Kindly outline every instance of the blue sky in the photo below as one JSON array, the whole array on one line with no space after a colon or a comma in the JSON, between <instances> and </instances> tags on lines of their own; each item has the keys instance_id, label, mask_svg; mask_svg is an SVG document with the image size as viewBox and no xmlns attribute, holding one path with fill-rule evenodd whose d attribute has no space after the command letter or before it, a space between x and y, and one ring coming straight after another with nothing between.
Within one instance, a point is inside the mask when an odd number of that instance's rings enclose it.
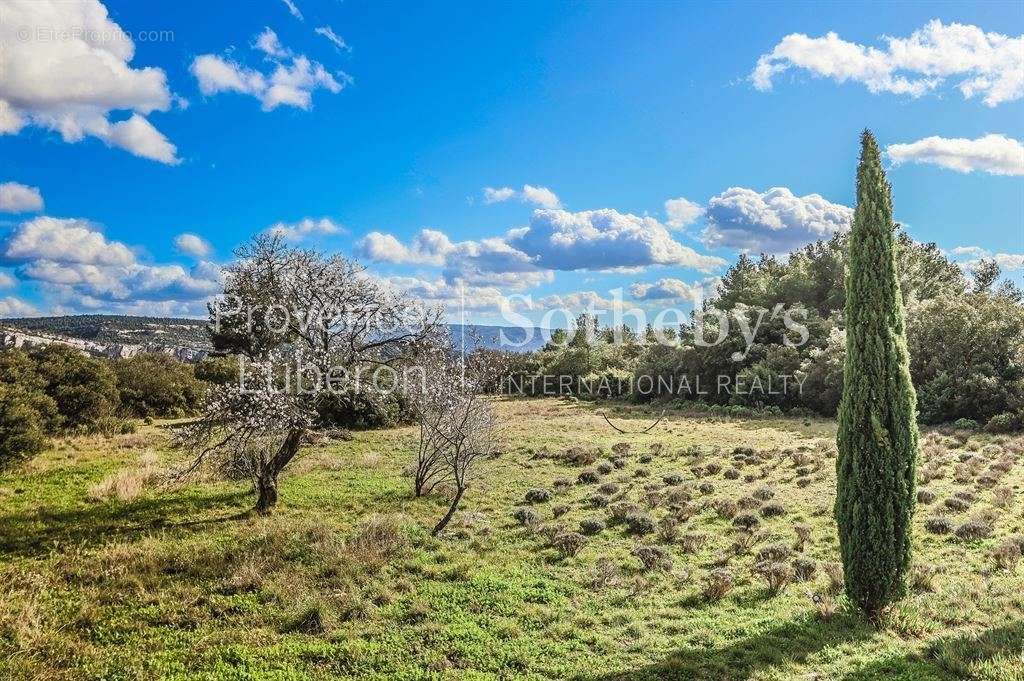
<instances>
[{"instance_id":1,"label":"blue sky","mask_svg":"<svg viewBox=\"0 0 1024 681\"><path fill-rule=\"evenodd\" d=\"M198 315L232 249L253 234L283 223L294 241L355 256L377 274L419 296L451 305L460 289L472 303L471 318L487 322L510 294L530 295L538 308L608 295L617 286L644 306L683 302L705 288L742 249L779 251L842 227L852 195L859 131L868 126L891 153L889 161L897 217L917 240L936 242L964 263L985 254L999 257L1007 276L1021 282L1024 246L1024 11L1019 3L911 3L884 6L853 3L396 3L293 0L298 18L284 1L151 3L111 0L56 4L0 1L6 31L23 30L0 78L0 184L11 183L3 213L1 314L96 311ZM42 28L83 26L128 31L131 40L47 34ZM671 219L664 202L682 197L690 203L685 219ZM761 57L771 54L770 88L752 77ZM199 236L210 248L178 241L184 233ZM271 86L278 68L285 87ZM894 49L884 35L906 42Z\"/></svg>"}]
</instances>

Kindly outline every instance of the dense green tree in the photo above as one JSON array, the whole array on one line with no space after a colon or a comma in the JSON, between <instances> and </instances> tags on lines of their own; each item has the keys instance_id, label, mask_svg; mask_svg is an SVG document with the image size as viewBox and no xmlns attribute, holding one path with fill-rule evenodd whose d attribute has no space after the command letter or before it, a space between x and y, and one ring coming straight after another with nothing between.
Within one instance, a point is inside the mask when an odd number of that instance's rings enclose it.
<instances>
[{"instance_id":1,"label":"dense green tree","mask_svg":"<svg viewBox=\"0 0 1024 681\"><path fill-rule=\"evenodd\" d=\"M46 381L45 391L56 403L64 428L92 432L116 416L120 403L116 376L108 361L87 356L75 349L67 346L52 344L34 353L39 373Z\"/></svg>"},{"instance_id":2,"label":"dense green tree","mask_svg":"<svg viewBox=\"0 0 1024 681\"><path fill-rule=\"evenodd\" d=\"M240 362L238 357L229 355L227 356L210 356L197 363L194 368L194 374L197 379L204 382L219 385L238 382Z\"/></svg>"},{"instance_id":3,"label":"dense green tree","mask_svg":"<svg viewBox=\"0 0 1024 681\"><path fill-rule=\"evenodd\" d=\"M39 453L45 448L47 441L47 423L53 420L56 409L52 399L43 393L19 384L0 383L0 470Z\"/></svg>"},{"instance_id":4,"label":"dense green tree","mask_svg":"<svg viewBox=\"0 0 1024 681\"><path fill-rule=\"evenodd\" d=\"M908 324L908 346L911 356L911 370L917 392L921 421L927 423L951 422L963 417L983 422L1000 413L1020 411L1024 405L1024 307L1006 296L970 293L913 303L907 310L913 322Z\"/></svg>"},{"instance_id":5,"label":"dense green tree","mask_svg":"<svg viewBox=\"0 0 1024 681\"><path fill-rule=\"evenodd\" d=\"M205 388L196 378L192 366L166 354L154 353L145 353L128 359L120 359L113 362L123 412L130 416L174 418L196 413Z\"/></svg>"},{"instance_id":6,"label":"dense green tree","mask_svg":"<svg viewBox=\"0 0 1024 681\"><path fill-rule=\"evenodd\" d=\"M857 202L849 241L845 313L847 347L844 374L844 390L839 412L836 512L847 596L872 617L903 596L911 549L910 525L914 507L915 470L918 447L915 392L911 383L904 319L904 309L896 263L890 187L885 178L878 146L871 132L864 131L857 177Z\"/></svg>"}]
</instances>

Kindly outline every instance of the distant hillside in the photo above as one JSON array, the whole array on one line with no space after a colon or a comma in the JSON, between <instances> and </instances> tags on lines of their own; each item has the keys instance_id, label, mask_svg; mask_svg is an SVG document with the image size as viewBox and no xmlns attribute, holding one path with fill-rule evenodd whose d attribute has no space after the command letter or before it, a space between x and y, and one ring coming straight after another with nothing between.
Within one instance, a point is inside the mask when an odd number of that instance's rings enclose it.
<instances>
[{"instance_id":1,"label":"distant hillside","mask_svg":"<svg viewBox=\"0 0 1024 681\"><path fill-rule=\"evenodd\" d=\"M104 345L130 345L159 346L205 350L212 349L208 333L206 320L181 318L144 317L114 315L73 315L65 316L0 319L0 326L26 333L76 338ZM450 328L456 345L461 345L464 337L466 348L484 347L500 348L500 333L504 330L506 338L513 343L520 343L526 336L528 330L520 328L468 324L464 326L451 323ZM545 343L539 329L534 329L533 338L521 347L507 348L523 352L539 349Z\"/></svg>"},{"instance_id":2,"label":"distant hillside","mask_svg":"<svg viewBox=\"0 0 1024 681\"><path fill-rule=\"evenodd\" d=\"M145 317L114 315L74 315L67 316L1 319L0 326L31 333L76 338L103 344L162 345L169 347L184 347L207 350L212 348L204 320L177 318Z\"/></svg>"}]
</instances>

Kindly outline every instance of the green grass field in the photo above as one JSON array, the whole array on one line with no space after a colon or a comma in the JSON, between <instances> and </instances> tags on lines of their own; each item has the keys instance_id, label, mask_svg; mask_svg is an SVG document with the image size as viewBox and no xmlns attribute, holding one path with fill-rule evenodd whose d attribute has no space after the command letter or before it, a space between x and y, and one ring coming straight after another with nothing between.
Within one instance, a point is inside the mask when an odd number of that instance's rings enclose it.
<instances>
[{"instance_id":1,"label":"green grass field","mask_svg":"<svg viewBox=\"0 0 1024 681\"><path fill-rule=\"evenodd\" d=\"M420 679L547 678L570 679L1024 679L1024 567L1013 561L1013 545L1024 544L1024 439L932 431L922 435L923 484L935 497L918 508L915 523L915 567L909 596L876 627L852 614L830 584L828 564L839 560L834 522L834 422L823 420L736 420L672 413L648 434L624 436L609 427L591 404L552 400L517 400L498 404L508 431L506 452L479 465L477 479L445 536L433 540L427 531L446 509L445 491L415 500L403 472L415 451L415 428L356 433L353 440L312 447L282 477L280 507L269 519L246 516L254 500L245 483L200 479L172 487L159 473L178 462L161 424L142 427L136 435L62 440L35 460L0 477L0 679ZM798 558L804 576L773 595L753 568L765 547L786 565ZM566 556L554 546L559 529L578 532L584 518L606 523L575 555ZM611 410L620 428L638 431L651 423L660 411L620 405ZM611 517L633 502L659 529L641 537ZM576 483L580 472L597 469L618 442L630 442L630 452L595 483ZM672 568L646 571L632 552L638 544L664 548ZM705 595L708 579L730 573L734 587L718 600ZM746 541L729 512L751 515L759 523ZM533 487L552 491L551 500L527 505L523 495ZM520 506L532 507L539 519L522 526L512 514Z\"/></svg>"}]
</instances>

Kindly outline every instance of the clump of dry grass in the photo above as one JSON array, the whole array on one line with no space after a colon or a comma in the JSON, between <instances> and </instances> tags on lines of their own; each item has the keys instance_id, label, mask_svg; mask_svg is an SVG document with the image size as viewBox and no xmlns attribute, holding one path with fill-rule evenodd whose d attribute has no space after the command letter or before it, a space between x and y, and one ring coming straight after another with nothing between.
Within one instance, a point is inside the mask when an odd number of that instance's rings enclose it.
<instances>
[{"instance_id":1,"label":"clump of dry grass","mask_svg":"<svg viewBox=\"0 0 1024 681\"><path fill-rule=\"evenodd\" d=\"M610 558L604 557L599 557L590 571L588 577L588 582L592 588L606 588L614 585L618 583L621 577L621 570L618 564Z\"/></svg>"},{"instance_id":2,"label":"clump of dry grass","mask_svg":"<svg viewBox=\"0 0 1024 681\"><path fill-rule=\"evenodd\" d=\"M996 506L1002 509L1008 509L1013 505L1015 494L1013 488L1006 486L1001 486L992 490L992 503Z\"/></svg>"},{"instance_id":3,"label":"clump of dry grass","mask_svg":"<svg viewBox=\"0 0 1024 681\"><path fill-rule=\"evenodd\" d=\"M993 558L998 568L1003 570L1012 571L1020 561L1022 553L1021 548L1015 541L1009 540L999 545L992 553Z\"/></svg>"},{"instance_id":4,"label":"clump of dry grass","mask_svg":"<svg viewBox=\"0 0 1024 681\"><path fill-rule=\"evenodd\" d=\"M743 496L737 502L737 506L743 510L752 510L760 507L761 501L752 496Z\"/></svg>"},{"instance_id":5,"label":"clump of dry grass","mask_svg":"<svg viewBox=\"0 0 1024 681\"><path fill-rule=\"evenodd\" d=\"M366 565L381 565L395 558L405 551L409 542L399 517L393 515L373 514L362 521L358 527L347 539L345 545L347 552L352 559Z\"/></svg>"},{"instance_id":6,"label":"clump of dry grass","mask_svg":"<svg viewBox=\"0 0 1024 681\"><path fill-rule=\"evenodd\" d=\"M953 521L944 516L934 516L925 520L924 524L927 531L933 534L943 535L948 534L953 531L954 527Z\"/></svg>"},{"instance_id":7,"label":"clump of dry grass","mask_svg":"<svg viewBox=\"0 0 1024 681\"><path fill-rule=\"evenodd\" d=\"M86 494L87 501L99 502L111 499L116 499L123 502L129 502L138 499L146 485L164 476L166 472L159 467L159 458L152 450L140 454L137 466L121 469L107 476L99 482L89 487Z\"/></svg>"},{"instance_id":8,"label":"clump of dry grass","mask_svg":"<svg viewBox=\"0 0 1024 681\"><path fill-rule=\"evenodd\" d=\"M796 537L795 548L798 551L803 551L805 547L811 540L812 534L812 530L809 525L798 523L793 526L794 533Z\"/></svg>"},{"instance_id":9,"label":"clump of dry grass","mask_svg":"<svg viewBox=\"0 0 1024 681\"><path fill-rule=\"evenodd\" d=\"M757 540L753 533L742 531L735 534L732 546L732 550L735 555L743 555L749 552L753 547Z\"/></svg>"},{"instance_id":10,"label":"clump of dry grass","mask_svg":"<svg viewBox=\"0 0 1024 681\"><path fill-rule=\"evenodd\" d=\"M45 634L45 623L40 598L44 585L38 576L26 575L27 579L19 580L0 594L0 638L5 638L13 642L16 647L22 650L31 650Z\"/></svg>"},{"instance_id":11,"label":"clump of dry grass","mask_svg":"<svg viewBox=\"0 0 1024 681\"><path fill-rule=\"evenodd\" d=\"M845 586L844 576L844 572L842 564L838 562L828 562L821 565L822 571L826 576L828 580L828 589L829 593L836 594L842 592Z\"/></svg>"},{"instance_id":12,"label":"clump of dry grass","mask_svg":"<svg viewBox=\"0 0 1024 681\"><path fill-rule=\"evenodd\" d=\"M838 603L835 597L829 593L820 593L808 592L808 597L814 605L820 619L827 621L831 620L838 611Z\"/></svg>"},{"instance_id":13,"label":"clump of dry grass","mask_svg":"<svg viewBox=\"0 0 1024 681\"><path fill-rule=\"evenodd\" d=\"M674 516L668 515L661 518L658 522L658 528L657 532L659 540L665 543L673 543L679 535L679 523Z\"/></svg>"},{"instance_id":14,"label":"clump of dry grass","mask_svg":"<svg viewBox=\"0 0 1024 681\"><path fill-rule=\"evenodd\" d=\"M782 561L788 559L791 554L791 550L788 545L780 542L767 545L757 552L757 562L769 562Z\"/></svg>"},{"instance_id":15,"label":"clump of dry grass","mask_svg":"<svg viewBox=\"0 0 1024 681\"><path fill-rule=\"evenodd\" d=\"M909 578L909 583L912 590L918 593L931 592L935 590L935 584L938 571L934 565L926 563L918 563L911 566Z\"/></svg>"},{"instance_id":16,"label":"clump of dry grass","mask_svg":"<svg viewBox=\"0 0 1024 681\"><path fill-rule=\"evenodd\" d=\"M946 508L954 512L962 512L970 509L971 505L972 505L970 501L958 496L954 496L946 499L943 503Z\"/></svg>"},{"instance_id":17,"label":"clump of dry grass","mask_svg":"<svg viewBox=\"0 0 1024 681\"><path fill-rule=\"evenodd\" d=\"M793 560L792 566L797 580L802 581L809 581L813 579L817 570L817 562L812 559L805 556L799 556Z\"/></svg>"},{"instance_id":18,"label":"clump of dry grass","mask_svg":"<svg viewBox=\"0 0 1024 681\"><path fill-rule=\"evenodd\" d=\"M737 514L737 504L731 500L725 499L720 499L714 503L715 510L719 517L725 520L731 520Z\"/></svg>"},{"instance_id":19,"label":"clump of dry grass","mask_svg":"<svg viewBox=\"0 0 1024 681\"><path fill-rule=\"evenodd\" d=\"M760 522L756 515L749 513L742 513L735 516L732 521L733 526L744 530L750 532L760 524Z\"/></svg>"},{"instance_id":20,"label":"clump of dry grass","mask_svg":"<svg viewBox=\"0 0 1024 681\"><path fill-rule=\"evenodd\" d=\"M968 521L960 525L955 532L960 539L967 541L982 539L986 538L991 535L992 527L990 523L980 518L976 518Z\"/></svg>"},{"instance_id":21,"label":"clump of dry grass","mask_svg":"<svg viewBox=\"0 0 1024 681\"><path fill-rule=\"evenodd\" d=\"M682 535L679 540L680 548L683 553L691 554L697 552L708 543L708 536L700 533L688 533Z\"/></svg>"},{"instance_id":22,"label":"clump of dry grass","mask_svg":"<svg viewBox=\"0 0 1024 681\"><path fill-rule=\"evenodd\" d=\"M624 442L619 442L612 445L611 450L615 455L621 457L625 457L629 455L631 447L630 443Z\"/></svg>"}]
</instances>

